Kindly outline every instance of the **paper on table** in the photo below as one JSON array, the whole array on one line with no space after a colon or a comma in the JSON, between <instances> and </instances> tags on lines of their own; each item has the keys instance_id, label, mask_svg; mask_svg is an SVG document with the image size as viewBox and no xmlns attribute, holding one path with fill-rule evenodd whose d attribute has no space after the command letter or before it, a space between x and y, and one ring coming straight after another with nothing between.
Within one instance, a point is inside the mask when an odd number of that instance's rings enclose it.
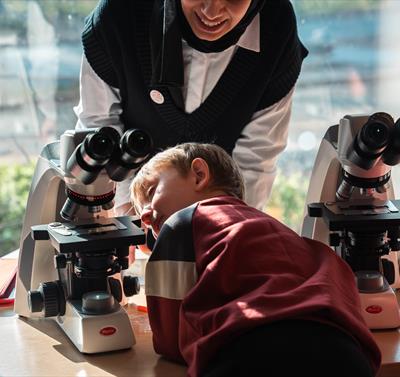
<instances>
[{"instance_id":1,"label":"paper on table","mask_svg":"<svg viewBox=\"0 0 400 377\"><path fill-rule=\"evenodd\" d=\"M14 289L15 285L17 268L18 260L16 259L12 259L0 258L0 299L9 299ZM1 300L0 303L1 305Z\"/></svg>"}]
</instances>

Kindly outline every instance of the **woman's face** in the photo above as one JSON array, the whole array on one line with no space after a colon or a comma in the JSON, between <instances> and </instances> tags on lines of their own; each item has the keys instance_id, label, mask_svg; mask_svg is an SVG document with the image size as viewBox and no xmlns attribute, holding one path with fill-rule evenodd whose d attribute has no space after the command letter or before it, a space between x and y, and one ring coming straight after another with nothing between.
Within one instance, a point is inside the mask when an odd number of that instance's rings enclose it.
<instances>
[{"instance_id":1,"label":"woman's face","mask_svg":"<svg viewBox=\"0 0 400 377\"><path fill-rule=\"evenodd\" d=\"M241 20L250 6L251 0L181 0L183 12L194 34L200 39L208 41L214 41L219 39L233 29Z\"/></svg>"}]
</instances>

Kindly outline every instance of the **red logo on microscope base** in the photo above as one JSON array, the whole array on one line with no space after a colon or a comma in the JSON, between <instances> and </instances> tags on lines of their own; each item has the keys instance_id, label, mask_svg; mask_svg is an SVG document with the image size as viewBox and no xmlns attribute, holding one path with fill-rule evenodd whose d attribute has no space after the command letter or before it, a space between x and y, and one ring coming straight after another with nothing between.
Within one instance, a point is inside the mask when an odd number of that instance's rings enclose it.
<instances>
[{"instance_id":1,"label":"red logo on microscope base","mask_svg":"<svg viewBox=\"0 0 400 377\"><path fill-rule=\"evenodd\" d=\"M115 327L111 326L108 326L103 328L98 332L102 335L105 336L110 336L116 333L117 329Z\"/></svg>"},{"instance_id":2,"label":"red logo on microscope base","mask_svg":"<svg viewBox=\"0 0 400 377\"><path fill-rule=\"evenodd\" d=\"M368 306L365 310L369 313L372 314L377 314L381 313L383 309L382 308L381 306L377 305L372 305Z\"/></svg>"}]
</instances>

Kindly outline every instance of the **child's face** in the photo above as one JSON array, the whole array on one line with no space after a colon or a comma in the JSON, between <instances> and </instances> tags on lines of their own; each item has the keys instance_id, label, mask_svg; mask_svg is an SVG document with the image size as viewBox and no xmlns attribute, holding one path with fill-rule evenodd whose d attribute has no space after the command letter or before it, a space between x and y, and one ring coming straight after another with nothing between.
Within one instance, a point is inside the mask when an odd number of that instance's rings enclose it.
<instances>
[{"instance_id":1,"label":"child's face","mask_svg":"<svg viewBox=\"0 0 400 377\"><path fill-rule=\"evenodd\" d=\"M196 176L191 172L184 178L174 167L166 167L151 180L143 203L136 203L136 206L142 209L141 214L141 218L143 223L146 227L151 228L154 235L158 236L161 227L166 220L174 213L202 199L196 189Z\"/></svg>"}]
</instances>

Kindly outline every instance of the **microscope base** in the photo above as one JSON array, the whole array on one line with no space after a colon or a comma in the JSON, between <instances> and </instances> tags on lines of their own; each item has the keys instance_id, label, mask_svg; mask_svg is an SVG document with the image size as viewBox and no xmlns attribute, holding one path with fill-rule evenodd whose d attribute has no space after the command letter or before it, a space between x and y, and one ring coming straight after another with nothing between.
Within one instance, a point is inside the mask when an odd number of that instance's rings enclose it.
<instances>
[{"instance_id":1,"label":"microscope base","mask_svg":"<svg viewBox=\"0 0 400 377\"><path fill-rule=\"evenodd\" d=\"M89 354L94 353L113 351L130 348L136 343L131 324L127 312L121 307L115 312L107 314L97 315L86 315L78 311L71 302L67 301L65 315L54 318L58 324L67 335L80 352Z\"/></svg>"},{"instance_id":2,"label":"microscope base","mask_svg":"<svg viewBox=\"0 0 400 377\"><path fill-rule=\"evenodd\" d=\"M398 328L400 325L400 315L399 306L396 295L393 289L390 287L383 292L375 293L360 293L362 314L367 324L370 329L385 329Z\"/></svg>"}]
</instances>

